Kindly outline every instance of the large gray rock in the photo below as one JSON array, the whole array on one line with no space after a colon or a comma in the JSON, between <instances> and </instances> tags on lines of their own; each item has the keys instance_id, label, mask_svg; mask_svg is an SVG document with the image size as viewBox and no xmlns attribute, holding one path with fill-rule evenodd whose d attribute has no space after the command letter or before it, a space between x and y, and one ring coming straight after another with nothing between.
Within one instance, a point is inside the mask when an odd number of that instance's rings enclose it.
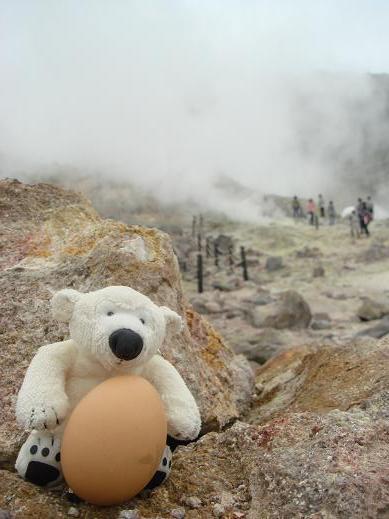
<instances>
[{"instance_id":1,"label":"large gray rock","mask_svg":"<svg viewBox=\"0 0 389 519\"><path fill-rule=\"evenodd\" d=\"M253 309L251 313L251 322L253 326L260 328L270 327L280 329L291 328L289 329L307 328L311 320L311 312L308 304L301 295L292 290L282 293L279 300L275 303L264 306L258 306Z\"/></svg>"},{"instance_id":2,"label":"large gray rock","mask_svg":"<svg viewBox=\"0 0 389 519\"><path fill-rule=\"evenodd\" d=\"M257 332L252 338L247 348L242 352L248 360L253 361L259 364L263 364L272 357L283 351L283 350L287 344L287 340L283 335L282 331L271 328L265 328L260 331L256 330Z\"/></svg>"},{"instance_id":3,"label":"large gray rock","mask_svg":"<svg viewBox=\"0 0 389 519\"><path fill-rule=\"evenodd\" d=\"M219 253L224 255L229 254L230 251L234 249L234 241L232 236L225 235L221 234L214 239L214 244L218 249Z\"/></svg>"},{"instance_id":4,"label":"large gray rock","mask_svg":"<svg viewBox=\"0 0 389 519\"><path fill-rule=\"evenodd\" d=\"M389 315L389 302L376 301L369 298L365 298L362 303L362 305L358 308L357 313L358 317L363 321L367 321L379 319L385 316L385 315Z\"/></svg>"},{"instance_id":5,"label":"large gray rock","mask_svg":"<svg viewBox=\"0 0 389 519\"><path fill-rule=\"evenodd\" d=\"M189 307L183 295L177 262L170 239L167 235L154 229L132 226L100 218L83 196L46 184L28 185L5 179L0 184L0 213L2 228L0 241L1 255L0 289L4 296L1 301L2 360L0 366L0 406L1 412L0 435L0 468L11 468L24 434L15 423L14 408L15 400L26 370L35 352L41 345L62 340L69 335L67 326L56 322L50 317L49 302L53 292L65 287L72 287L81 291L89 291L111 285L128 285L145 294L158 304L167 305L184 317L186 325L181 334L168 338L162 354L177 367L193 393L201 409L204 431L220 428L238 417L247 405L242 396L247 393L245 377L250 374L241 360L236 364L234 353L208 323Z\"/></svg>"}]
</instances>

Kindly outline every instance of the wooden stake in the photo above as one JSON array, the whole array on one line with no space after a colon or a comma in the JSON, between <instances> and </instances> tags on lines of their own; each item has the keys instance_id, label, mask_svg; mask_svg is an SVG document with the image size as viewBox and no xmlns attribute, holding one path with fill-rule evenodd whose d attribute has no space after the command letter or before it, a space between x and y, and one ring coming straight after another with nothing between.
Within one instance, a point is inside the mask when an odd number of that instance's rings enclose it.
<instances>
[{"instance_id":1,"label":"wooden stake","mask_svg":"<svg viewBox=\"0 0 389 519\"><path fill-rule=\"evenodd\" d=\"M242 246L240 247L241 255L241 264L243 271L243 279L246 281L248 281L249 277L248 276L247 266L245 250L244 246Z\"/></svg>"},{"instance_id":2,"label":"wooden stake","mask_svg":"<svg viewBox=\"0 0 389 519\"><path fill-rule=\"evenodd\" d=\"M196 235L196 225L197 221L196 216L193 216L192 221L192 238L194 239Z\"/></svg>"},{"instance_id":3,"label":"wooden stake","mask_svg":"<svg viewBox=\"0 0 389 519\"><path fill-rule=\"evenodd\" d=\"M220 252L218 248L216 241L214 244L214 250L215 266L219 267L219 256Z\"/></svg>"},{"instance_id":4,"label":"wooden stake","mask_svg":"<svg viewBox=\"0 0 389 519\"><path fill-rule=\"evenodd\" d=\"M198 288L198 292L201 293L203 292L203 259L201 254L198 254L197 257L197 272Z\"/></svg>"}]
</instances>

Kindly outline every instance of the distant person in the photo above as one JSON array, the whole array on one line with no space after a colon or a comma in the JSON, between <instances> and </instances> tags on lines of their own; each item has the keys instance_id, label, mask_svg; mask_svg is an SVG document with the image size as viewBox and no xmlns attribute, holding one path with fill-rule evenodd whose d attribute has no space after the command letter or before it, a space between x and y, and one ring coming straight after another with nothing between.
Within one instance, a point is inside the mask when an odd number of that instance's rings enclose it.
<instances>
[{"instance_id":1,"label":"distant person","mask_svg":"<svg viewBox=\"0 0 389 519\"><path fill-rule=\"evenodd\" d=\"M327 209L329 221L329 225L334 225L336 221L336 212L333 201L330 201Z\"/></svg>"},{"instance_id":2,"label":"distant person","mask_svg":"<svg viewBox=\"0 0 389 519\"><path fill-rule=\"evenodd\" d=\"M325 204L324 199L321 193L320 195L319 193L318 204L320 215L320 217L324 218L325 216Z\"/></svg>"},{"instance_id":3,"label":"distant person","mask_svg":"<svg viewBox=\"0 0 389 519\"><path fill-rule=\"evenodd\" d=\"M360 232L362 232L363 226L364 228L363 219L363 203L364 203L361 198L358 198L357 206L356 207L356 211L359 221L360 228Z\"/></svg>"},{"instance_id":4,"label":"distant person","mask_svg":"<svg viewBox=\"0 0 389 519\"><path fill-rule=\"evenodd\" d=\"M360 224L358 216L356 210L353 210L349 217L350 229L351 237L354 238L360 238Z\"/></svg>"},{"instance_id":5,"label":"distant person","mask_svg":"<svg viewBox=\"0 0 389 519\"><path fill-rule=\"evenodd\" d=\"M307 209L307 213L309 216L309 224L314 226L315 222L316 205L312 198L308 200Z\"/></svg>"},{"instance_id":6,"label":"distant person","mask_svg":"<svg viewBox=\"0 0 389 519\"><path fill-rule=\"evenodd\" d=\"M300 217L301 217L301 206L297 196L294 196L292 202L292 204L293 218L296 219Z\"/></svg>"},{"instance_id":7,"label":"distant person","mask_svg":"<svg viewBox=\"0 0 389 519\"><path fill-rule=\"evenodd\" d=\"M361 232L366 234L366 237L370 235L369 231L368 226L371 221L371 215L368 209L366 202L362 202L361 211L361 217L360 221L361 227Z\"/></svg>"},{"instance_id":8,"label":"distant person","mask_svg":"<svg viewBox=\"0 0 389 519\"><path fill-rule=\"evenodd\" d=\"M371 220L375 219L374 218L374 205L372 201L371 196L368 196L367 199L366 205L371 217Z\"/></svg>"}]
</instances>

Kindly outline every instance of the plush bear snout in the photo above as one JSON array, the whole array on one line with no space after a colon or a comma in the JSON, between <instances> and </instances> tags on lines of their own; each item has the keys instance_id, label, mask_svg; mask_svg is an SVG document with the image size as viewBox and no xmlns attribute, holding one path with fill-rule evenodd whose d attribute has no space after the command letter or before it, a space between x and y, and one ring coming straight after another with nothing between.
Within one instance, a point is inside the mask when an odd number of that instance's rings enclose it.
<instances>
[{"instance_id":1,"label":"plush bear snout","mask_svg":"<svg viewBox=\"0 0 389 519\"><path fill-rule=\"evenodd\" d=\"M143 346L143 340L141 336L137 333L130 329L120 329L115 331L110 335L109 340L109 344L112 351L116 357L122 360L131 360L135 358L141 353Z\"/></svg>"}]
</instances>

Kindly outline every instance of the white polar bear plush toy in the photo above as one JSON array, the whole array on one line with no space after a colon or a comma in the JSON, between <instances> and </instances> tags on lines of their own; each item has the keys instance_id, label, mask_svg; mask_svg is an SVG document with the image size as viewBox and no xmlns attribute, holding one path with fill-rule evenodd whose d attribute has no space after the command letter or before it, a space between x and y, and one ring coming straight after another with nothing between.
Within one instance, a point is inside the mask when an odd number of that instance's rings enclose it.
<instances>
[{"instance_id":1,"label":"white polar bear plush toy","mask_svg":"<svg viewBox=\"0 0 389 519\"><path fill-rule=\"evenodd\" d=\"M159 307L143 294L124 286L111 286L94 292L82 293L72 289L64 289L55 294L52 300L53 317L60 321L69 323L70 339L41 347L32 360L19 393L16 406L17 420L24 429L32 431L19 453L16 463L16 469L23 478L41 486L56 484L62 480L60 457L60 449L63 432L72 410L89 391L110 377L122 374L132 374L142 376L156 388L164 404L167 417L169 436L178 440L193 440L199 435L201 424L199 409L187 386L175 368L157 352L164 342L168 329L173 333L180 332L183 322L178 314L166 307ZM167 445L156 474L148 486L151 487L161 483L169 473L171 464L171 451Z\"/></svg>"}]
</instances>

